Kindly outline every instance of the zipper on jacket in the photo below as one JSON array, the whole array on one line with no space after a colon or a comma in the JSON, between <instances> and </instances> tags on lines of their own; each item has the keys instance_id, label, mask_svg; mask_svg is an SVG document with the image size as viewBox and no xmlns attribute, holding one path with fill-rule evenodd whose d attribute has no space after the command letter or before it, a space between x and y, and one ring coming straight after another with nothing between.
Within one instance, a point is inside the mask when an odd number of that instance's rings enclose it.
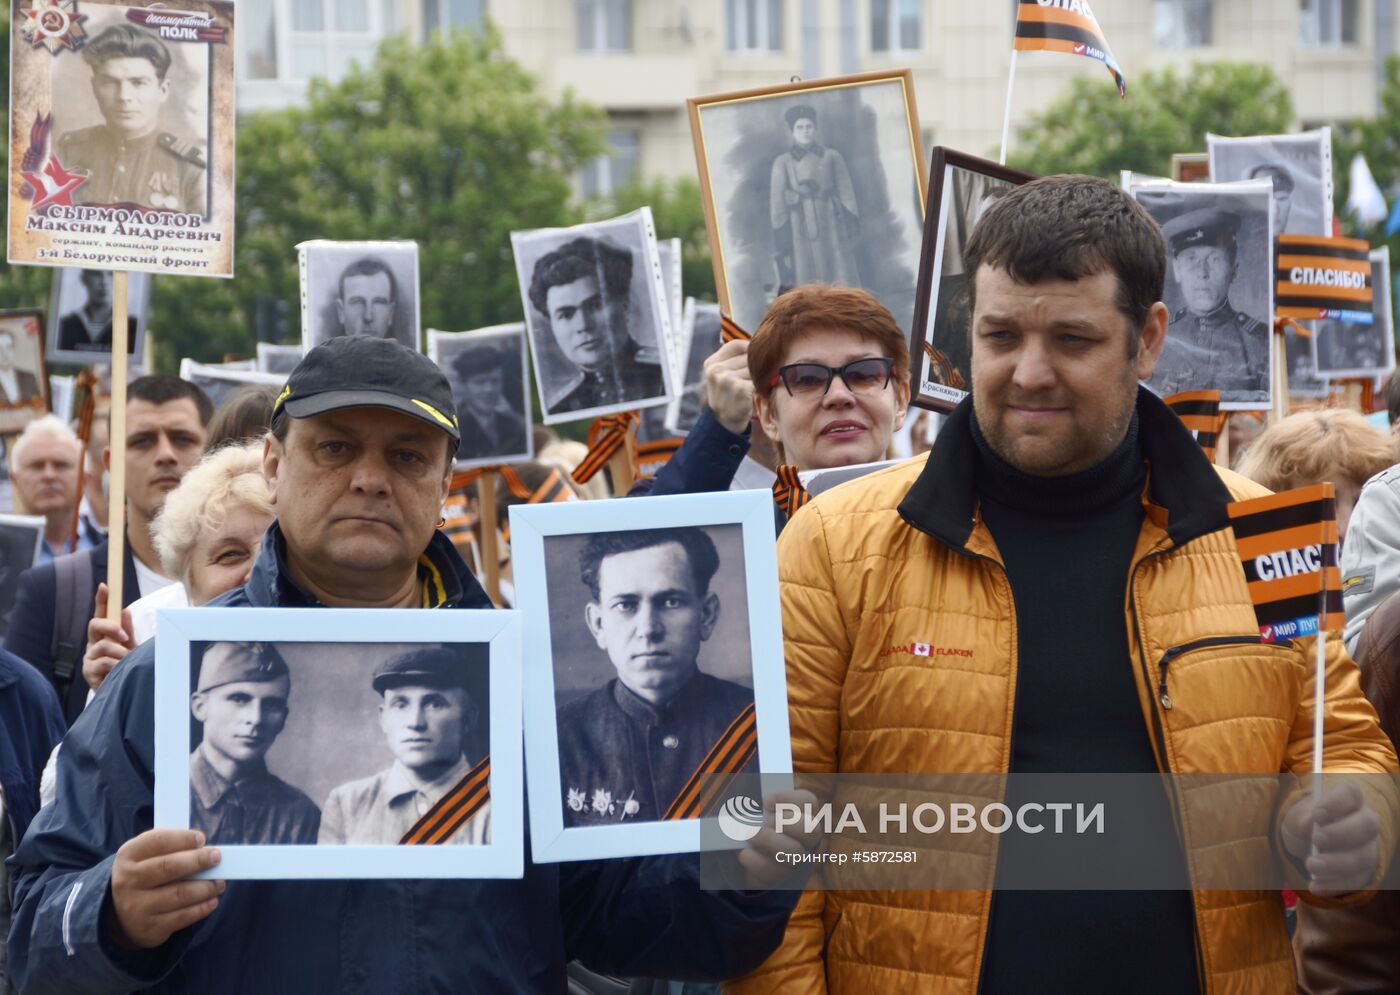
<instances>
[{"instance_id":1,"label":"zipper on jacket","mask_svg":"<svg viewBox=\"0 0 1400 995\"><path fill-rule=\"evenodd\" d=\"M1228 645L1246 645L1259 644L1263 641L1259 635L1240 635L1236 636L1208 637L1170 648L1160 657L1159 670L1158 699L1164 710L1173 709L1173 702L1168 691L1167 680L1169 665L1175 658L1189 652L1199 649ZM1139 638L1141 644L1141 632Z\"/></svg>"}]
</instances>

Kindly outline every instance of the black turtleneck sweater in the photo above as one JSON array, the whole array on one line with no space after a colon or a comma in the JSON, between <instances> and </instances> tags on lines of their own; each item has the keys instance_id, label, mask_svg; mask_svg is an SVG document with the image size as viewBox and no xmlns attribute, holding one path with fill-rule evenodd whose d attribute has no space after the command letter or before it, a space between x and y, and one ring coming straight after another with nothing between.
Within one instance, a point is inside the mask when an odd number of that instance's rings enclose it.
<instances>
[{"instance_id":1,"label":"black turtleneck sweater","mask_svg":"<svg viewBox=\"0 0 1400 995\"><path fill-rule=\"evenodd\" d=\"M1099 465L1072 476L1049 478L1025 474L1001 459L984 439L974 416L971 426L977 450L976 479L981 513L1005 564L1015 603L1018 651L1010 772L1014 774L1079 773L1156 773L1158 769L1136 689L1125 610L1130 564L1144 514L1141 497L1146 475L1135 413L1123 443ZM1129 992L1139 995L1193 995L1198 992L1193 913L1189 891L1017 891L998 887L993 899L980 988L982 995ZM998 866L999 882L1015 885L1009 869L1019 859L1034 859L1031 848L1048 840L1008 835L1002 838ZM1170 823L1170 809L1164 792L1159 812L1134 814ZM1180 859L1179 847L1175 854L1141 853L1141 859Z\"/></svg>"}]
</instances>

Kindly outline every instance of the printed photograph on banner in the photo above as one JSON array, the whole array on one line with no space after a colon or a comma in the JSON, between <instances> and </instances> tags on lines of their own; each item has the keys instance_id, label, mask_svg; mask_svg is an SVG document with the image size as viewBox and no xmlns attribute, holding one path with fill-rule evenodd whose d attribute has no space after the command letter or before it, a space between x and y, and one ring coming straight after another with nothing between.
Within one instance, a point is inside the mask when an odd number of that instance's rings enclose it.
<instances>
[{"instance_id":1,"label":"printed photograph on banner","mask_svg":"<svg viewBox=\"0 0 1400 995\"><path fill-rule=\"evenodd\" d=\"M1272 180L1272 224L1275 237L1281 234L1331 235L1333 183L1330 127L1292 135L1229 137L1207 134L1211 180L1216 183L1258 179Z\"/></svg>"},{"instance_id":2,"label":"printed photograph on banner","mask_svg":"<svg viewBox=\"0 0 1400 995\"><path fill-rule=\"evenodd\" d=\"M418 247L416 242L343 242L316 240L298 243L302 305L302 348L306 352L329 339L344 335L363 335L394 339L416 351L421 351L420 340Z\"/></svg>"},{"instance_id":3,"label":"printed photograph on banner","mask_svg":"<svg viewBox=\"0 0 1400 995\"><path fill-rule=\"evenodd\" d=\"M890 70L691 98L688 104L720 306L744 328L754 330L776 297L797 285L819 283L866 289L887 306L903 329L912 329L927 177L910 70Z\"/></svg>"},{"instance_id":4,"label":"printed photograph on banner","mask_svg":"<svg viewBox=\"0 0 1400 995\"><path fill-rule=\"evenodd\" d=\"M17 434L28 424L50 411L50 387L43 346L44 314L37 310L14 311L0 311L0 434Z\"/></svg>"},{"instance_id":5,"label":"printed photograph on banner","mask_svg":"<svg viewBox=\"0 0 1400 995\"><path fill-rule=\"evenodd\" d=\"M1319 374L1332 378L1363 377L1388 374L1395 369L1396 363L1389 255L1389 246L1384 246L1369 253L1372 294L1372 320L1370 324L1325 320L1315 322L1312 343L1314 362Z\"/></svg>"},{"instance_id":6,"label":"printed photograph on banner","mask_svg":"<svg viewBox=\"0 0 1400 995\"><path fill-rule=\"evenodd\" d=\"M628 511L626 528L596 510L597 502L514 506L510 513L516 595L529 635L526 715L532 827L536 859L548 861L690 850L698 841L698 820L713 815L728 779L741 773L789 771L790 746L772 737L786 731L781 648L772 643L778 617L766 615L775 600L773 547L761 546L760 534L773 534L772 497L764 491L651 499Z\"/></svg>"},{"instance_id":7,"label":"printed photograph on banner","mask_svg":"<svg viewBox=\"0 0 1400 995\"><path fill-rule=\"evenodd\" d=\"M928 214L931 222L924 227L913 333L910 338L912 405L948 412L967 395L971 387L968 285L972 275L965 271L962 251L977 221L989 208L1014 187L1034 178L1028 174L942 147L934 147Z\"/></svg>"},{"instance_id":8,"label":"printed photograph on banner","mask_svg":"<svg viewBox=\"0 0 1400 995\"><path fill-rule=\"evenodd\" d=\"M679 237L657 240L658 257L661 266L671 340L667 352L671 359L671 376L673 385L679 390L682 373L679 339L683 317L682 276L682 245Z\"/></svg>"},{"instance_id":9,"label":"printed photograph on banner","mask_svg":"<svg viewBox=\"0 0 1400 995\"><path fill-rule=\"evenodd\" d=\"M357 860L368 866L398 850L417 851L420 868L426 854L461 850L476 856L427 858L431 876L448 876L454 865L466 877L509 876L489 872L482 854L520 847L520 798L508 774L504 786L497 782L498 723L505 723L504 735L519 737L518 675L497 688L505 668L519 668L518 650L507 660L491 638L519 620L499 612L413 612L393 641L363 641L364 625L384 626L365 618L369 611L325 610L293 637L289 623L265 624L277 609L245 610L242 632L207 632L208 611L185 609L158 614L157 703L167 728L157 732L157 823L199 829L210 842L241 858L219 877L322 877ZM411 877L373 865L337 877ZM336 622L360 632L353 638L327 631ZM455 617L457 632L436 617L428 625L423 616ZM501 806L516 810L500 823Z\"/></svg>"},{"instance_id":10,"label":"printed photograph on banner","mask_svg":"<svg viewBox=\"0 0 1400 995\"><path fill-rule=\"evenodd\" d=\"M1164 300L1170 315L1165 344L1147 386L1162 397L1189 391L1216 389L1221 392L1221 410L1267 410L1271 402L1271 357L1274 346L1270 323L1273 310L1273 247L1270 182L1257 179L1235 183L1190 184L1160 183L1134 186L1130 193L1160 225L1167 245L1168 268Z\"/></svg>"},{"instance_id":11,"label":"printed photograph on banner","mask_svg":"<svg viewBox=\"0 0 1400 995\"><path fill-rule=\"evenodd\" d=\"M544 424L552 424L666 404L675 395L672 384L670 312L650 209L645 207L616 218L564 228L511 232L511 238Z\"/></svg>"},{"instance_id":12,"label":"printed photograph on banner","mask_svg":"<svg viewBox=\"0 0 1400 995\"><path fill-rule=\"evenodd\" d=\"M7 632L16 599L20 575L39 561L46 524L45 518L38 515L16 514L0 514L0 638Z\"/></svg>"},{"instance_id":13,"label":"printed photograph on banner","mask_svg":"<svg viewBox=\"0 0 1400 995\"><path fill-rule=\"evenodd\" d=\"M1177 182L1198 183L1211 181L1209 158L1208 153L1178 153L1171 156L1171 179Z\"/></svg>"},{"instance_id":14,"label":"printed photograph on banner","mask_svg":"<svg viewBox=\"0 0 1400 995\"><path fill-rule=\"evenodd\" d=\"M207 394L216 410L241 391L249 387L280 390L286 382L286 375L265 373L243 369L230 369L224 366L197 363L187 357L181 360L179 377L198 386Z\"/></svg>"},{"instance_id":15,"label":"printed photograph on banner","mask_svg":"<svg viewBox=\"0 0 1400 995\"><path fill-rule=\"evenodd\" d=\"M113 331L113 272L101 269L64 268L54 269L51 286L45 355L49 362L84 366L99 362L110 362ZM129 273L127 281L127 328L128 356L134 365L141 367L150 298L150 276L144 273Z\"/></svg>"},{"instance_id":16,"label":"printed photograph on banner","mask_svg":"<svg viewBox=\"0 0 1400 995\"><path fill-rule=\"evenodd\" d=\"M465 332L427 331L427 354L448 377L455 404L461 440L456 456L456 469L529 461L534 455L524 323L512 323Z\"/></svg>"},{"instance_id":17,"label":"printed photograph on banner","mask_svg":"<svg viewBox=\"0 0 1400 995\"><path fill-rule=\"evenodd\" d=\"M1303 336L1294 326L1285 326L1283 340L1290 397L1310 399L1327 398L1330 389L1327 379L1319 375L1315 363L1312 340L1315 335L1316 322L1299 323L1308 329L1310 336Z\"/></svg>"},{"instance_id":18,"label":"printed photograph on banner","mask_svg":"<svg viewBox=\"0 0 1400 995\"><path fill-rule=\"evenodd\" d=\"M234 4L225 0L173 0L149 7L107 0L32 0L11 18L10 191L8 259L15 263L226 277L233 276L234 206Z\"/></svg>"},{"instance_id":19,"label":"printed photograph on banner","mask_svg":"<svg viewBox=\"0 0 1400 995\"><path fill-rule=\"evenodd\" d=\"M257 342L256 369L261 372L279 374L284 376L290 374L299 362L304 354L300 345L285 345L262 342Z\"/></svg>"},{"instance_id":20,"label":"printed photograph on banner","mask_svg":"<svg viewBox=\"0 0 1400 995\"><path fill-rule=\"evenodd\" d=\"M677 396L666 411L666 426L671 433L685 435L693 427L706 402L703 363L721 345L720 312L718 304L705 303L686 298L679 340L680 354L684 359L684 370Z\"/></svg>"},{"instance_id":21,"label":"printed photograph on banner","mask_svg":"<svg viewBox=\"0 0 1400 995\"><path fill-rule=\"evenodd\" d=\"M76 378L72 376L65 376L50 374L48 378L50 395L50 407L53 414L65 421L72 421L74 414L74 397L76 390Z\"/></svg>"}]
</instances>

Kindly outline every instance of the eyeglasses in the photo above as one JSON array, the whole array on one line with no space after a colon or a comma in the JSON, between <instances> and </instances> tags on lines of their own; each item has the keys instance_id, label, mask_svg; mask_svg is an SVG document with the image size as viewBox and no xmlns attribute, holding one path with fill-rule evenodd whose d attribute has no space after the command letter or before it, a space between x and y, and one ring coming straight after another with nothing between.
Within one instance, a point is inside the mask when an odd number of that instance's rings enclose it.
<instances>
[{"instance_id":1,"label":"eyeglasses","mask_svg":"<svg viewBox=\"0 0 1400 995\"><path fill-rule=\"evenodd\" d=\"M894 360L887 357L872 357L852 361L840 367L831 367L814 363L798 363L780 367L770 380L769 388L775 387L782 382L790 396L826 396L833 380L838 375L852 393L872 393L886 388L890 382Z\"/></svg>"}]
</instances>

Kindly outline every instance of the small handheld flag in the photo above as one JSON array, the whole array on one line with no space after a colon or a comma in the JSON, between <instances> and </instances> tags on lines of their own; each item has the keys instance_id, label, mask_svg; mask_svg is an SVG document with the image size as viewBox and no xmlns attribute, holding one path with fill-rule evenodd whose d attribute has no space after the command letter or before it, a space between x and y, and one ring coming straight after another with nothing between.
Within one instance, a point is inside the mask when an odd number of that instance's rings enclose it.
<instances>
[{"instance_id":1,"label":"small handheld flag","mask_svg":"<svg viewBox=\"0 0 1400 995\"><path fill-rule=\"evenodd\" d=\"M1020 0L1015 27L1014 49L1018 51L1053 51L1090 57L1102 62L1113 76L1121 98L1126 94L1124 77L1109 48L1101 28L1087 0Z\"/></svg>"},{"instance_id":2,"label":"small handheld flag","mask_svg":"<svg viewBox=\"0 0 1400 995\"><path fill-rule=\"evenodd\" d=\"M1329 319L1359 324L1371 324L1373 320L1371 269L1368 244L1361 239L1283 234L1277 238L1276 269L1276 312L1277 316L1305 320Z\"/></svg>"},{"instance_id":3,"label":"small handheld flag","mask_svg":"<svg viewBox=\"0 0 1400 995\"><path fill-rule=\"evenodd\" d=\"M1199 444L1209 460L1214 461L1219 435L1223 428L1225 418L1220 412L1220 393L1217 389L1177 393L1164 399L1164 403L1177 415Z\"/></svg>"},{"instance_id":4,"label":"small handheld flag","mask_svg":"<svg viewBox=\"0 0 1400 995\"><path fill-rule=\"evenodd\" d=\"M772 489L775 502L787 518L791 518L802 507L809 502L810 496L800 480L797 466L785 464L778 468Z\"/></svg>"}]
</instances>

